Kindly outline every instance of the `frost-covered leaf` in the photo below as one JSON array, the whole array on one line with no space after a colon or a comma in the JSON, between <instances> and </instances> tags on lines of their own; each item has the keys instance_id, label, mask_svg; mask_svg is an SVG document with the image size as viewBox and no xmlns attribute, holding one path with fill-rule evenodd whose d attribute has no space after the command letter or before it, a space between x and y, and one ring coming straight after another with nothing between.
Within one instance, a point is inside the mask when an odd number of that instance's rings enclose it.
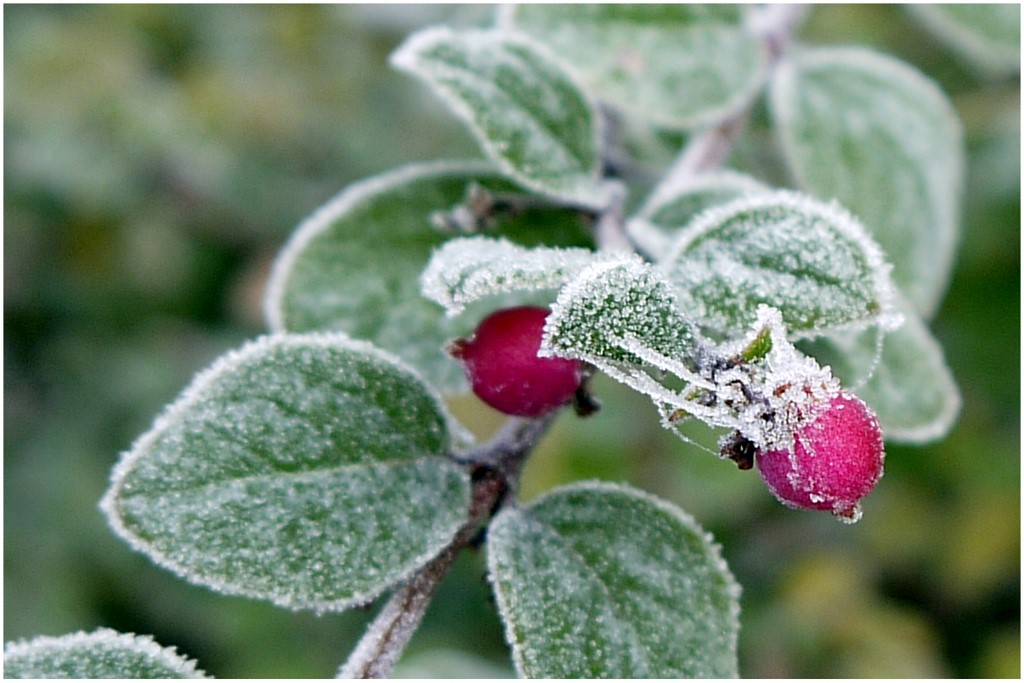
<instances>
[{"instance_id":1,"label":"frost-covered leaf","mask_svg":"<svg viewBox=\"0 0 1024 683\"><path fill-rule=\"evenodd\" d=\"M565 71L526 36L502 31L453 31L445 27L434 27L413 35L392 55L392 64L426 81L467 124L489 157L527 188L586 206L602 207L608 198L598 179L600 154L596 111Z\"/></svg>"},{"instance_id":2,"label":"frost-covered leaf","mask_svg":"<svg viewBox=\"0 0 1024 683\"><path fill-rule=\"evenodd\" d=\"M887 440L914 443L922 443L937 440L945 436L955 423L962 401L958 386L945 360L941 346L918 316L903 305L904 325L884 336L880 357L878 351L879 335L874 331L865 331L855 335L833 336L817 340L807 349L825 364L829 364L845 386L853 387L858 395L876 411Z\"/></svg>"},{"instance_id":3,"label":"frost-covered leaf","mask_svg":"<svg viewBox=\"0 0 1024 683\"><path fill-rule=\"evenodd\" d=\"M460 313L467 304L487 296L513 291L528 290L556 289L588 265L606 259L603 255L581 248L525 248L500 238L472 237L451 240L435 251L421 277L421 287L423 295L444 307L450 316Z\"/></svg>"},{"instance_id":4,"label":"frost-covered leaf","mask_svg":"<svg viewBox=\"0 0 1024 683\"><path fill-rule=\"evenodd\" d=\"M756 93L762 76L764 59L756 40L744 27L742 9L735 5L651 4L525 4L515 6L506 20L545 43L578 74L581 81L596 96L643 119L667 127L693 128L713 122L743 105Z\"/></svg>"},{"instance_id":5,"label":"frost-covered leaf","mask_svg":"<svg viewBox=\"0 0 1024 683\"><path fill-rule=\"evenodd\" d=\"M696 331L677 309L673 287L659 272L636 256L622 257L588 266L562 289L546 322L544 338L538 354L580 359L595 365L617 379L643 391L641 387L622 375L622 364L638 366L645 363L683 376L687 375L696 347ZM639 372L633 379L646 385L647 379Z\"/></svg>"},{"instance_id":6,"label":"frost-covered leaf","mask_svg":"<svg viewBox=\"0 0 1024 683\"><path fill-rule=\"evenodd\" d=\"M759 181L747 175L729 170L711 172L687 176L681 180L669 177L655 188L635 216L627 222L626 229L630 236L645 253L655 258L663 256L668 250L675 235L700 213L706 209L745 196L770 192L770 188Z\"/></svg>"},{"instance_id":7,"label":"frost-covered leaf","mask_svg":"<svg viewBox=\"0 0 1024 683\"><path fill-rule=\"evenodd\" d=\"M678 290L680 305L687 316L728 337L749 327L756 319L758 306L763 304L778 309L794 336L814 336L832 328L862 327L875 322L888 327L893 323L892 284L880 251L857 220L837 205L821 203L801 194L782 191L742 198L703 213L681 232L661 264Z\"/></svg>"},{"instance_id":8,"label":"frost-covered leaf","mask_svg":"<svg viewBox=\"0 0 1024 683\"><path fill-rule=\"evenodd\" d=\"M948 283L958 237L964 158L961 128L951 104L935 84L907 64L863 49L829 49L796 52L779 66L771 87L771 107L783 151L801 188L824 200L835 199L861 219L893 265L893 280L908 297L915 311L927 319L936 309Z\"/></svg>"},{"instance_id":9,"label":"frost-covered leaf","mask_svg":"<svg viewBox=\"0 0 1024 683\"><path fill-rule=\"evenodd\" d=\"M488 532L488 561L490 577L518 671L528 678L646 678L737 677L738 587L712 539L685 512L648 494L627 487L586 482L555 490L523 508L507 508L496 517Z\"/></svg>"},{"instance_id":10,"label":"frost-covered leaf","mask_svg":"<svg viewBox=\"0 0 1024 683\"><path fill-rule=\"evenodd\" d=\"M910 4L905 7L940 39L972 63L984 70L993 74L1011 73L1020 69L1021 49L1021 8L1019 3L992 4L986 3L964 4Z\"/></svg>"},{"instance_id":11,"label":"frost-covered leaf","mask_svg":"<svg viewBox=\"0 0 1024 683\"><path fill-rule=\"evenodd\" d=\"M125 634L109 629L99 629L90 633L80 632L58 637L41 636L25 641L6 643L4 650L4 678L59 679L91 679L108 678L131 679L164 679L205 678L204 673L196 668L196 663L178 654L174 648L162 647L149 636Z\"/></svg>"},{"instance_id":12,"label":"frost-covered leaf","mask_svg":"<svg viewBox=\"0 0 1024 683\"><path fill-rule=\"evenodd\" d=\"M408 166L352 185L304 221L277 258L269 281L265 304L266 317L273 332L343 331L355 338L366 339L408 361L443 392L458 392L466 387L461 367L440 351L446 341L471 329L474 323L446 320L434 304L420 296L419 277L433 250L444 242L446 237L430 227L431 215L459 206L471 185L496 193L515 192L517 187L484 163L442 162ZM528 212L499 226L498 231L531 241L543 237L550 243L572 243L570 226L563 215L548 210L542 218Z\"/></svg>"},{"instance_id":13,"label":"frost-covered leaf","mask_svg":"<svg viewBox=\"0 0 1024 683\"><path fill-rule=\"evenodd\" d=\"M366 602L436 555L464 522L468 505L468 480L464 472L448 459L450 423L438 397L414 373L390 355L336 333L267 336L223 357L201 374L130 449L115 469L102 507L115 531L141 552L190 581L222 592L266 599L292 609L336 610Z\"/></svg>"}]
</instances>

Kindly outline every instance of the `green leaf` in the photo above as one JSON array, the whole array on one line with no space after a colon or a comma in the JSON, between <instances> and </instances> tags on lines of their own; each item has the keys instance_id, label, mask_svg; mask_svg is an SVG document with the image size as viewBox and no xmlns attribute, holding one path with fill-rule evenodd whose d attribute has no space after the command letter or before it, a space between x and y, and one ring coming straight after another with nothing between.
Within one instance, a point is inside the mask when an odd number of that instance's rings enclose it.
<instances>
[{"instance_id":1,"label":"green leaf","mask_svg":"<svg viewBox=\"0 0 1024 683\"><path fill-rule=\"evenodd\" d=\"M833 372L846 386L853 387L858 395L875 410L887 440L911 443L923 443L943 438L955 424L962 404L959 388L945 360L941 346L918 316L903 305L904 325L884 336L879 356L879 333L866 331L856 335L833 336L817 340L807 348L815 356L832 367Z\"/></svg>"},{"instance_id":2,"label":"green leaf","mask_svg":"<svg viewBox=\"0 0 1024 683\"><path fill-rule=\"evenodd\" d=\"M444 307L450 316L460 313L467 304L488 296L514 291L556 289L588 265L605 259L606 255L580 248L524 248L501 238L473 237L451 240L435 251L421 277L421 287L423 295Z\"/></svg>"},{"instance_id":3,"label":"green leaf","mask_svg":"<svg viewBox=\"0 0 1024 683\"><path fill-rule=\"evenodd\" d=\"M525 36L499 31L456 31L437 26L411 36L392 56L392 65L424 80L465 120L488 156L526 188L568 201L599 208L608 201L607 193L599 183L600 151L596 111L562 68Z\"/></svg>"},{"instance_id":4,"label":"green leaf","mask_svg":"<svg viewBox=\"0 0 1024 683\"><path fill-rule=\"evenodd\" d=\"M1021 55L1021 6L1015 3L997 4L972 3L968 4L909 4L906 9L937 37L977 67L993 75L1001 75L1019 71Z\"/></svg>"},{"instance_id":5,"label":"green leaf","mask_svg":"<svg viewBox=\"0 0 1024 683\"><path fill-rule=\"evenodd\" d=\"M672 286L659 272L636 256L622 257L588 266L562 289L547 320L539 355L576 358L593 364L615 378L645 392L651 380L636 366L646 363L681 376L688 375L697 344L697 332L678 310Z\"/></svg>"},{"instance_id":6,"label":"green leaf","mask_svg":"<svg viewBox=\"0 0 1024 683\"><path fill-rule=\"evenodd\" d=\"M527 678L720 678L737 676L738 587L721 556L720 549L689 515L661 500L632 488L598 483L583 483L555 490L524 508L506 508L495 519L488 532L488 567L518 672Z\"/></svg>"},{"instance_id":7,"label":"green leaf","mask_svg":"<svg viewBox=\"0 0 1024 683\"><path fill-rule=\"evenodd\" d=\"M5 644L4 653L4 678L86 679L109 678L131 679L206 678L205 674L196 668L196 663L178 654L175 649L162 647L149 636L122 634L110 629L100 629L91 633L80 632L58 637L38 637L31 640Z\"/></svg>"},{"instance_id":8,"label":"green leaf","mask_svg":"<svg viewBox=\"0 0 1024 683\"><path fill-rule=\"evenodd\" d=\"M862 49L816 49L796 53L778 67L771 89L771 108L784 153L801 188L825 200L835 199L860 218L894 265L893 278L918 313L926 319L934 313L947 287L959 234L959 213L964 170L964 157L961 128L950 102L933 82L903 62Z\"/></svg>"},{"instance_id":9,"label":"green leaf","mask_svg":"<svg viewBox=\"0 0 1024 683\"><path fill-rule=\"evenodd\" d=\"M681 232L661 264L679 291L680 306L688 316L709 328L730 337L747 328L757 319L757 306L764 304L779 310L788 329L796 336L815 336L833 328L863 327L877 322L889 328L899 319L893 317L892 286L880 250L857 220L836 204L825 204L794 192L775 192L737 200L706 212Z\"/></svg>"},{"instance_id":10,"label":"green leaf","mask_svg":"<svg viewBox=\"0 0 1024 683\"><path fill-rule=\"evenodd\" d=\"M579 75L580 81L596 96L636 116L665 127L695 128L717 121L747 103L759 89L765 63L757 39L743 28L743 11L735 5L645 4L527 4L515 6L509 18L513 25L544 42Z\"/></svg>"},{"instance_id":11,"label":"green leaf","mask_svg":"<svg viewBox=\"0 0 1024 683\"><path fill-rule=\"evenodd\" d=\"M343 331L353 337L365 339L397 355L424 374L440 390L453 393L466 388L461 367L441 351L446 341L472 328L472 322L444 320L435 305L420 296L419 277L433 250L447 239L430 226L431 216L461 203L471 183L498 194L514 191L517 187L485 163L443 162L409 166L353 184L303 222L279 255L272 270L265 301L266 318L273 332ZM551 243L568 242L573 231L562 214L549 211L528 213L499 225L501 232L531 241L545 236Z\"/></svg>"},{"instance_id":12,"label":"green leaf","mask_svg":"<svg viewBox=\"0 0 1024 683\"><path fill-rule=\"evenodd\" d=\"M720 170L696 175L687 174L682 181L670 177L657 186L650 194L642 207L626 225L628 234L646 254L656 259L666 253L678 232L704 210L744 196L771 192L770 188L750 176L730 170Z\"/></svg>"},{"instance_id":13,"label":"green leaf","mask_svg":"<svg viewBox=\"0 0 1024 683\"><path fill-rule=\"evenodd\" d=\"M223 357L202 373L133 446L116 468L102 507L115 531L137 550L190 581L224 593L260 598L294 609L339 610L368 601L427 562L452 538L467 516L469 484L466 474L448 459L450 425L440 401L413 372L390 355L338 334L267 336Z\"/></svg>"}]
</instances>

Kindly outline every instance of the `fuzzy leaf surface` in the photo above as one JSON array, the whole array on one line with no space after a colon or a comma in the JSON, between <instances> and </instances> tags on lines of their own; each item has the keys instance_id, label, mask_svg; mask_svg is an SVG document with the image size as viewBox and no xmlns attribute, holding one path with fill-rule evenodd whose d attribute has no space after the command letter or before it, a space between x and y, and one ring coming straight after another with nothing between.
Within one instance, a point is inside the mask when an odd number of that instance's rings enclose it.
<instances>
[{"instance_id":1,"label":"fuzzy leaf surface","mask_svg":"<svg viewBox=\"0 0 1024 683\"><path fill-rule=\"evenodd\" d=\"M454 393L466 388L461 367L441 351L446 341L471 329L475 321L445 320L434 304L420 296L419 276L435 248L443 244L447 237L431 227L431 215L449 210L463 202L470 184L497 193L513 192L518 188L487 164L467 162L443 162L406 167L353 184L303 222L275 261L265 300L265 314L272 332L342 331L355 338L366 339L406 360L440 390ZM542 218L530 212L511 220L504 220L495 229L520 241L575 244L576 227L562 214L548 211Z\"/></svg>"},{"instance_id":2,"label":"fuzzy leaf surface","mask_svg":"<svg viewBox=\"0 0 1024 683\"><path fill-rule=\"evenodd\" d=\"M195 662L179 655L174 648L162 647L149 636L122 634L110 629L99 629L90 633L80 632L58 637L44 636L21 642L6 643L4 651L4 677L19 679L89 679L108 678L131 679L177 679L206 678L203 672L197 669Z\"/></svg>"},{"instance_id":3,"label":"fuzzy leaf surface","mask_svg":"<svg viewBox=\"0 0 1024 683\"><path fill-rule=\"evenodd\" d=\"M291 609L340 610L369 600L425 563L451 539L465 518L468 505L468 478L448 457L450 422L439 400L414 373L390 355L338 334L265 336L221 358L198 377L135 444L116 467L102 507L115 531L135 548L188 581L225 593L260 598Z\"/></svg>"},{"instance_id":4,"label":"fuzzy leaf surface","mask_svg":"<svg viewBox=\"0 0 1024 683\"><path fill-rule=\"evenodd\" d=\"M908 11L941 40L972 63L984 71L996 75L1019 71L1021 55L1021 8L1019 4L1001 4L971 3L967 4L911 4L906 6Z\"/></svg>"},{"instance_id":5,"label":"fuzzy leaf surface","mask_svg":"<svg viewBox=\"0 0 1024 683\"><path fill-rule=\"evenodd\" d=\"M555 53L575 71L586 88L596 96L640 118L665 127L693 128L713 122L744 104L756 92L764 64L756 40L742 27L743 11L736 5L646 4L527 4L515 6L510 23L552 47Z\"/></svg>"},{"instance_id":6,"label":"fuzzy leaf surface","mask_svg":"<svg viewBox=\"0 0 1024 683\"><path fill-rule=\"evenodd\" d=\"M620 363L639 364L647 362L648 352L671 359L686 359L693 352L696 338L694 328L679 312L672 286L658 271L635 256L624 257L588 266L562 289L547 320L540 354L582 359L602 367Z\"/></svg>"},{"instance_id":7,"label":"fuzzy leaf surface","mask_svg":"<svg viewBox=\"0 0 1024 683\"><path fill-rule=\"evenodd\" d=\"M876 411L887 440L910 443L925 443L943 438L955 424L962 404L961 393L944 356L941 346L918 316L903 306L904 325L884 336L881 356L878 355L878 335L873 331L865 331L855 335L825 337L815 341L808 350L825 364L831 365L834 374L847 386L855 387L856 393Z\"/></svg>"},{"instance_id":8,"label":"fuzzy leaf surface","mask_svg":"<svg viewBox=\"0 0 1024 683\"><path fill-rule=\"evenodd\" d=\"M758 306L764 304L780 310L786 325L795 336L814 336L832 328L861 327L880 321L888 327L892 313L892 284L879 248L856 219L835 204L825 204L796 193L776 192L736 200L704 213L681 232L661 264L679 291L680 304L687 315L709 328L731 337L756 321Z\"/></svg>"},{"instance_id":9,"label":"fuzzy leaf surface","mask_svg":"<svg viewBox=\"0 0 1024 683\"><path fill-rule=\"evenodd\" d=\"M771 87L771 110L783 151L801 189L825 200L836 200L861 219L894 266L892 277L917 312L926 319L934 313L947 287L959 234L959 217L964 169L964 156L961 127L950 102L935 84L907 64L863 49L829 49L796 52L778 68Z\"/></svg>"},{"instance_id":10,"label":"fuzzy leaf surface","mask_svg":"<svg viewBox=\"0 0 1024 683\"><path fill-rule=\"evenodd\" d=\"M601 207L607 199L598 179L600 156L596 111L566 72L526 36L500 31L456 31L437 26L411 36L392 56L392 65L426 81L469 126L487 155L520 183L535 191L587 206Z\"/></svg>"},{"instance_id":11,"label":"fuzzy leaf surface","mask_svg":"<svg viewBox=\"0 0 1024 683\"><path fill-rule=\"evenodd\" d=\"M717 678L737 676L738 587L721 556L720 549L689 515L662 500L628 487L598 483L582 483L555 490L524 508L507 508L496 517L488 533L488 566L499 609L520 675L533 678Z\"/></svg>"},{"instance_id":12,"label":"fuzzy leaf surface","mask_svg":"<svg viewBox=\"0 0 1024 683\"><path fill-rule=\"evenodd\" d=\"M421 277L422 294L444 307L450 315L460 313L467 304L492 295L521 290L556 289L585 267L604 258L595 252L580 248L525 248L502 238L472 237L451 240L435 251Z\"/></svg>"}]
</instances>

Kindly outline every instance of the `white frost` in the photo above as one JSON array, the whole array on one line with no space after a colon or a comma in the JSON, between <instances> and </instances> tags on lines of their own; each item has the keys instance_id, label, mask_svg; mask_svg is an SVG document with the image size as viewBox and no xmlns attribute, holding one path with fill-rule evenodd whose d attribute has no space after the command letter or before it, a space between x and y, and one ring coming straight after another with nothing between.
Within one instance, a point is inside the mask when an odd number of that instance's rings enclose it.
<instances>
[{"instance_id":1,"label":"white frost","mask_svg":"<svg viewBox=\"0 0 1024 683\"><path fill-rule=\"evenodd\" d=\"M450 240L434 252L420 279L422 294L444 307L448 316L454 316L462 312L468 304L487 296L515 291L543 290L557 288L591 264L614 258L606 253L596 253L583 248L523 247L504 239L478 236Z\"/></svg>"}]
</instances>

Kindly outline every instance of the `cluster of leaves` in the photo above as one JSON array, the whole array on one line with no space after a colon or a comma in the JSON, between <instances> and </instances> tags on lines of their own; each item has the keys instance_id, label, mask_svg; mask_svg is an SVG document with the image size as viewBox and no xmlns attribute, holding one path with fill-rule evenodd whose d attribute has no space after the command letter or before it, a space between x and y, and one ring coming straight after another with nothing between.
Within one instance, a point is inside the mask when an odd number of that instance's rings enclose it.
<instances>
[{"instance_id":1,"label":"cluster of leaves","mask_svg":"<svg viewBox=\"0 0 1024 683\"><path fill-rule=\"evenodd\" d=\"M650 367L686 378L704 337L730 341L748 334L762 304L778 308L792 340L807 344L876 407L889 437L913 441L939 437L958 411L958 393L927 326L947 283L955 249L962 156L959 126L942 92L906 64L865 50L798 48L779 61L764 49L756 10L731 7L529 6L503 13L499 28L458 32L439 27L414 35L394 54L393 64L423 79L470 126L488 160L414 165L351 186L302 224L277 260L265 303L271 334L225 356L199 377L122 458L102 506L117 533L157 562L195 583L296 609L339 610L367 602L411 576L451 541L467 519L472 486L468 473L449 456L469 439L445 410L440 394L464 389L458 366L440 352L443 344L501 302L534 297L556 304L545 342L550 352L582 358L658 400L667 394ZM526 506L506 506L489 525L488 548L491 577L519 673L532 676L728 676L737 674L738 589L713 542L687 514L638 490L588 482L555 490ZM621 207L621 188L604 177L610 132L597 102L651 126L691 133L743 114L764 93L783 155L800 192L778 191L740 172L668 173L623 225L642 256L594 250L593 221ZM72 670L83 675L125 662L124 673L192 674L195 668L146 641L105 633L10 647L4 657L32 676ZM467 211L473 196L487 199L486 211ZM453 238L451 227L488 234Z\"/></svg>"}]
</instances>

